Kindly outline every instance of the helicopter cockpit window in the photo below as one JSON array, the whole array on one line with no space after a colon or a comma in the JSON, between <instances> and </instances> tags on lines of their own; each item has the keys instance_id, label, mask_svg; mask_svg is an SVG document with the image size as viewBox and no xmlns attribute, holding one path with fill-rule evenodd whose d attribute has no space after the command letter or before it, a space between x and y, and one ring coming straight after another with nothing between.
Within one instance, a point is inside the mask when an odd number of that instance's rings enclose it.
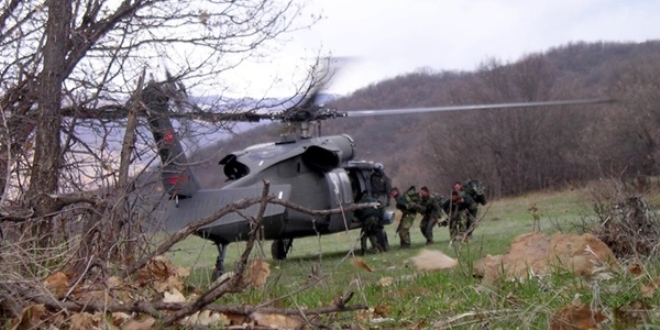
<instances>
[{"instance_id":1,"label":"helicopter cockpit window","mask_svg":"<svg viewBox=\"0 0 660 330\"><path fill-rule=\"evenodd\" d=\"M249 172L249 167L242 163L238 161L236 155L228 155L220 161L220 165L224 165L223 171L229 180L236 180L247 175Z\"/></svg>"},{"instance_id":2,"label":"helicopter cockpit window","mask_svg":"<svg viewBox=\"0 0 660 330\"><path fill-rule=\"evenodd\" d=\"M249 168L245 165L241 163L237 162L232 162L226 165L225 164L224 171L225 175L231 180L236 180L247 175L249 172Z\"/></svg>"}]
</instances>

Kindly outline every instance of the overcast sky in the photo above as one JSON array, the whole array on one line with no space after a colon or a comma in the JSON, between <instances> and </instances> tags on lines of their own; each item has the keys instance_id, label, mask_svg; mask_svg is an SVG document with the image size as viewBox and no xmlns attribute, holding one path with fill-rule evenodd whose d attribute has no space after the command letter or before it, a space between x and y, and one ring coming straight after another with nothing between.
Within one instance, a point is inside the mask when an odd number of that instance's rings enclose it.
<instances>
[{"instance_id":1,"label":"overcast sky","mask_svg":"<svg viewBox=\"0 0 660 330\"><path fill-rule=\"evenodd\" d=\"M285 81L296 74L300 75L310 59L319 52L336 56L353 58L349 65L345 66L329 87L330 92L346 94L375 82L424 67L440 70L474 70L485 58L494 57L506 61L513 61L528 53L545 51L552 47L578 41L642 41L660 39L660 0L420 0L309 0L305 9L309 12L321 13L325 18L308 29L290 34L288 43L265 64L247 65L236 75L242 77L248 91L259 93L272 85L272 80L275 75ZM270 94L284 94L287 88L270 88Z\"/></svg>"}]
</instances>

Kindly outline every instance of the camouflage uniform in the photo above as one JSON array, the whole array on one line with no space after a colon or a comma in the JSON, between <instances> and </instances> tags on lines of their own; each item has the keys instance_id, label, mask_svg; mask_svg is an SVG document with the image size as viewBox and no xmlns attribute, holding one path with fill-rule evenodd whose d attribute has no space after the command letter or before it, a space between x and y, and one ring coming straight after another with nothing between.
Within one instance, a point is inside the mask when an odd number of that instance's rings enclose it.
<instances>
[{"instance_id":1,"label":"camouflage uniform","mask_svg":"<svg viewBox=\"0 0 660 330\"><path fill-rule=\"evenodd\" d=\"M373 197L377 199L384 207L388 207L390 204L390 198L391 200L390 192L392 188L391 183L391 179L386 175L382 172L376 172L372 174L370 179L371 183L371 192Z\"/></svg>"},{"instance_id":2,"label":"camouflage uniform","mask_svg":"<svg viewBox=\"0 0 660 330\"><path fill-rule=\"evenodd\" d=\"M465 196L463 198L466 204L466 208L464 212L465 222L465 232L467 232L468 236L471 236L473 230L474 230L473 226L475 225L475 220L477 219L478 209L478 205L470 195L464 194Z\"/></svg>"},{"instance_id":3,"label":"camouflage uniform","mask_svg":"<svg viewBox=\"0 0 660 330\"><path fill-rule=\"evenodd\" d=\"M458 198L464 200L461 202L454 202L450 198L444 201L441 206L442 208L447 214L449 218L449 223L450 239L454 240L457 239L462 238L462 235L471 230L478 210L474 201L471 196L468 195L461 191L458 191Z\"/></svg>"},{"instance_id":4,"label":"camouflage uniform","mask_svg":"<svg viewBox=\"0 0 660 330\"><path fill-rule=\"evenodd\" d=\"M391 185L391 179L383 173L382 164L375 164L380 165L380 169L375 170L370 179L372 196L378 200L382 207L381 210L381 218L384 217L385 208L389 206L391 197L390 195ZM381 248L383 252L387 251L389 244L385 241L387 240L384 226L379 222L377 225L377 236L381 244Z\"/></svg>"},{"instance_id":5,"label":"camouflage uniform","mask_svg":"<svg viewBox=\"0 0 660 330\"><path fill-rule=\"evenodd\" d=\"M426 244L433 244L433 230L434 226L438 223L438 220L441 215L440 200L435 196L429 196L426 198L422 199L421 203L422 209L423 218L420 224L420 229L422 233L426 239Z\"/></svg>"},{"instance_id":6,"label":"camouflage uniform","mask_svg":"<svg viewBox=\"0 0 660 330\"><path fill-rule=\"evenodd\" d=\"M372 207L368 208L355 210L356 215L362 224L361 237L361 251L363 255L367 249L367 238L371 243L372 247L378 252L383 252L384 250L378 242L377 236L383 211L383 207ZM376 199L365 194L358 203L371 203L378 202Z\"/></svg>"},{"instance_id":7,"label":"camouflage uniform","mask_svg":"<svg viewBox=\"0 0 660 330\"><path fill-rule=\"evenodd\" d=\"M400 238L400 243L402 248L409 248L411 243L410 236L410 229L413 224L419 209L419 196L415 188L416 187L410 187L404 194L400 194L396 199L396 208L402 212L402 216L397 231Z\"/></svg>"},{"instance_id":8,"label":"camouflage uniform","mask_svg":"<svg viewBox=\"0 0 660 330\"><path fill-rule=\"evenodd\" d=\"M485 195L485 187L480 181L473 179L468 179L462 184L462 188L461 192L471 197L471 204L467 208L469 215L467 219L467 226L468 236L471 236L475 223L474 223L477 218L479 204L483 205L487 205L487 199Z\"/></svg>"}]
</instances>

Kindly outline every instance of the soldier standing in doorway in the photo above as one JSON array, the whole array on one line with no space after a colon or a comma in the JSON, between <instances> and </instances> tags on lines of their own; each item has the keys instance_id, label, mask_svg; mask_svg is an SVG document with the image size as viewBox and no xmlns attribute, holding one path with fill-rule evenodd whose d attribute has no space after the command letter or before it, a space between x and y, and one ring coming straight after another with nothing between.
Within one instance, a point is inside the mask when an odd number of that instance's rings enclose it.
<instances>
[{"instance_id":1,"label":"soldier standing in doorway","mask_svg":"<svg viewBox=\"0 0 660 330\"><path fill-rule=\"evenodd\" d=\"M391 180L384 172L384 167L382 163L376 163L372 174L370 178L371 190L371 195L379 201L383 207L388 207L390 204L390 198L391 200L390 192L392 188Z\"/></svg>"},{"instance_id":2,"label":"soldier standing in doorway","mask_svg":"<svg viewBox=\"0 0 660 330\"><path fill-rule=\"evenodd\" d=\"M361 246L361 255L365 254L367 250L367 240L369 240L376 253L384 252L385 250L378 241L377 236L383 213L383 206L380 205L376 207L372 207L356 210L355 213L361 223L362 227L360 240ZM375 198L370 196L365 190L357 204L370 203L375 203L379 202Z\"/></svg>"}]
</instances>

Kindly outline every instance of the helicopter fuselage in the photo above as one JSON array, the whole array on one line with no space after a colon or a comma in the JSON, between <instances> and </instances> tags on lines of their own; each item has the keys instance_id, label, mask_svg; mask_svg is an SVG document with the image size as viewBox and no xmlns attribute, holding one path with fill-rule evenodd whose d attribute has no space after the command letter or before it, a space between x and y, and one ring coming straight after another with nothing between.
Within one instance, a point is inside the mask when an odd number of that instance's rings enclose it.
<instances>
[{"instance_id":1,"label":"helicopter fuselage","mask_svg":"<svg viewBox=\"0 0 660 330\"><path fill-rule=\"evenodd\" d=\"M373 163L368 161L353 161L354 153L354 141L349 135L338 135L283 142L277 142L258 145L226 155L219 163L224 166L224 175L232 182L220 189L199 190L187 197L183 196L169 216L169 220L187 224L190 220L199 218L242 198L258 197L263 188L263 180L270 182L270 194L293 204L313 210L325 210L341 208L354 204L361 192L370 190L369 178L373 170ZM353 211L324 216L315 216L277 205L269 205L262 219L263 231L263 239L270 240L290 239L339 232L360 227L360 223L353 220ZM255 216L256 207L245 212L242 216L235 214L226 216L198 230L197 235L221 244L225 244L246 239L250 230L250 222L244 216Z\"/></svg>"}]
</instances>

